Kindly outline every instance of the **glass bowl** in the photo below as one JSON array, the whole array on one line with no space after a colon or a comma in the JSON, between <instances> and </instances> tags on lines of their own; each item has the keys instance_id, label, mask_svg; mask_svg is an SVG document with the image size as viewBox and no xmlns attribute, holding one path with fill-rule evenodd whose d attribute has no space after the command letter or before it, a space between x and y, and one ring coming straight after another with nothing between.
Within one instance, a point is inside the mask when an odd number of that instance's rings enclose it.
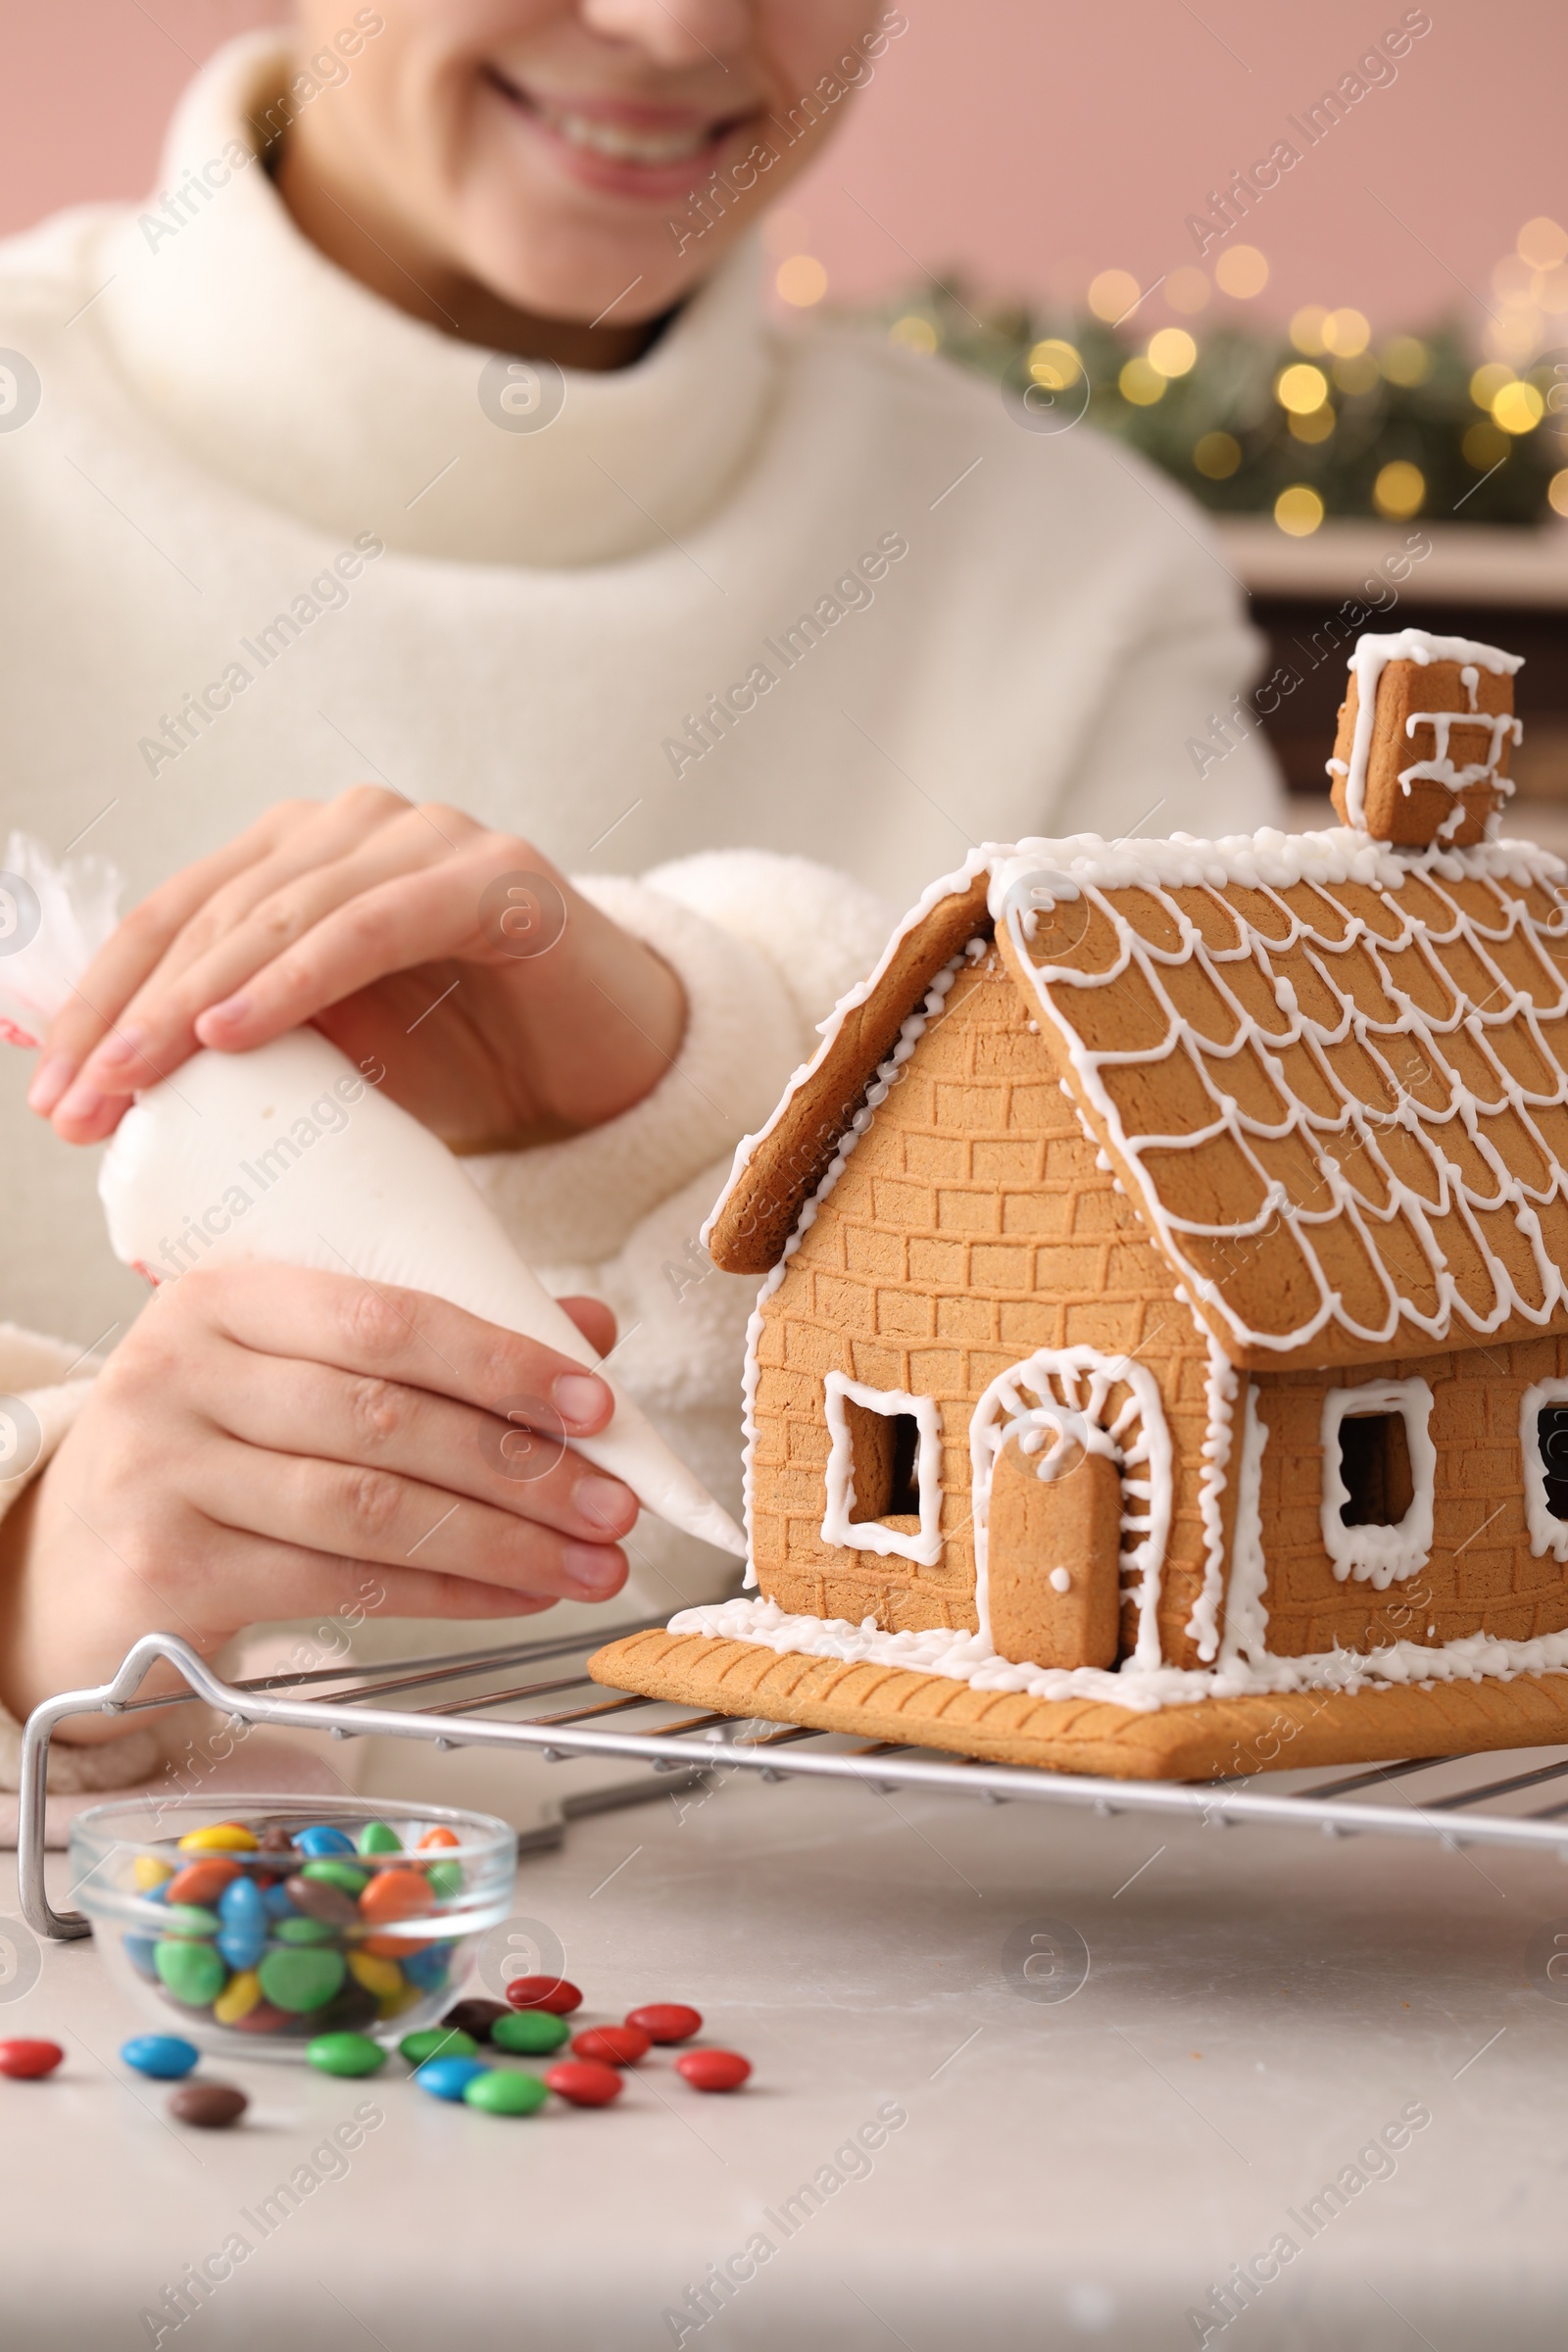
<instances>
[{"instance_id":1,"label":"glass bowl","mask_svg":"<svg viewBox=\"0 0 1568 2352\"><path fill-rule=\"evenodd\" d=\"M310 2037L352 2030L389 2044L437 2021L450 2005L484 1934L511 1914L516 1847L515 1830L493 1817L442 1807L260 1795L243 1797L224 1815L208 1798L144 1796L95 1806L75 1818L69 1838L74 1898L92 1922L97 1945L121 1989L163 2031L237 2057L301 2057ZM251 1833L258 1844L181 1842L221 1825Z\"/></svg>"}]
</instances>

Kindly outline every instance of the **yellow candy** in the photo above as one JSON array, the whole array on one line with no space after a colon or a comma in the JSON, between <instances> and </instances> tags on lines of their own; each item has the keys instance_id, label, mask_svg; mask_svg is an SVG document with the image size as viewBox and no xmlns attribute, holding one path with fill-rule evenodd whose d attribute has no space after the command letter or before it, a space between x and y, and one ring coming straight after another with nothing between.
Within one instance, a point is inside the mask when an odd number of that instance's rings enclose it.
<instances>
[{"instance_id":1,"label":"yellow candy","mask_svg":"<svg viewBox=\"0 0 1568 2352\"><path fill-rule=\"evenodd\" d=\"M151 1891L174 1876L173 1865L151 1855L135 1856L132 1867L133 1884L138 1890Z\"/></svg>"},{"instance_id":2,"label":"yellow candy","mask_svg":"<svg viewBox=\"0 0 1568 2352\"><path fill-rule=\"evenodd\" d=\"M348 1967L355 1980L379 2000L395 1998L406 1989L406 1979L395 1961L355 1950L348 1955Z\"/></svg>"},{"instance_id":3,"label":"yellow candy","mask_svg":"<svg viewBox=\"0 0 1568 2352\"><path fill-rule=\"evenodd\" d=\"M190 1832L177 1841L180 1851L207 1852L248 1852L258 1850L259 1840L251 1831L236 1823L220 1822Z\"/></svg>"},{"instance_id":4,"label":"yellow candy","mask_svg":"<svg viewBox=\"0 0 1568 2352\"><path fill-rule=\"evenodd\" d=\"M212 2013L215 2020L221 2025L235 2025L257 2006L262 1996L259 1975L254 1969L235 1973L213 2004Z\"/></svg>"},{"instance_id":5,"label":"yellow candy","mask_svg":"<svg viewBox=\"0 0 1568 2352\"><path fill-rule=\"evenodd\" d=\"M383 2022L396 2018L419 2002L423 1996L418 1987L406 1984L400 1992L381 1999L378 2004L378 2019Z\"/></svg>"}]
</instances>

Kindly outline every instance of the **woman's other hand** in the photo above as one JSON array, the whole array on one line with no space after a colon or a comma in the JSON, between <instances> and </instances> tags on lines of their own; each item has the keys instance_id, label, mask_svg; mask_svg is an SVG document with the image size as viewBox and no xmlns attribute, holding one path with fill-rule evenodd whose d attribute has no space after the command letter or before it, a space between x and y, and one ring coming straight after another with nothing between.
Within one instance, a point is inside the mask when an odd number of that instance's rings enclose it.
<instances>
[{"instance_id":1,"label":"woman's other hand","mask_svg":"<svg viewBox=\"0 0 1568 2352\"><path fill-rule=\"evenodd\" d=\"M535 1613L558 1599L606 1600L625 1582L620 1543L638 1516L632 1492L571 1451L567 1440L601 1431L614 1409L609 1384L569 1359L425 1294L373 1286L357 1278L270 1264L196 1270L162 1289L110 1358L57 1454L0 1527L0 1698L19 1717L54 1691L110 1679L132 1642L153 1629L175 1633L207 1655L254 1621L324 1615L351 1629L369 1615L484 1619ZM613 1344L613 1319L597 1300L563 1301L598 1349ZM92 1717L71 1727L76 1740L117 1736L126 1720Z\"/></svg>"},{"instance_id":2,"label":"woman's other hand","mask_svg":"<svg viewBox=\"0 0 1568 2352\"><path fill-rule=\"evenodd\" d=\"M643 1099L672 1062L685 1027L681 983L662 960L595 908L526 841L491 830L444 805L415 807L394 793L363 785L328 803L281 803L228 847L172 876L131 911L97 956L47 1038L28 1100L67 1141L87 1145L110 1135L133 1095L174 1072L201 1046L241 1053L311 1021L359 1063L382 1062L385 1091L457 1149L471 1151L551 1140L596 1127Z\"/></svg>"}]
</instances>

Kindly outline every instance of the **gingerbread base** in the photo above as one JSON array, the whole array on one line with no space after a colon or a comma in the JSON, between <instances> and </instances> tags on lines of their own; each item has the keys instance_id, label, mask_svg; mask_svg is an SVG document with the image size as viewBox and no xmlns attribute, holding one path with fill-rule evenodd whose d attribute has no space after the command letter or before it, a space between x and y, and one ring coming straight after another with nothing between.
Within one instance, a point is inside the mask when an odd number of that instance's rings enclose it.
<instances>
[{"instance_id":1,"label":"gingerbread base","mask_svg":"<svg viewBox=\"0 0 1568 2352\"><path fill-rule=\"evenodd\" d=\"M1201 1781L1258 1772L1568 1742L1568 1673L1344 1693L1321 1690L1210 1700L1143 1713L1098 1700L1051 1700L978 1690L954 1679L874 1665L779 1653L756 1643L652 1631L609 1645L588 1660L589 1673L605 1686L723 1712L949 1750L994 1762L1111 1778Z\"/></svg>"}]
</instances>

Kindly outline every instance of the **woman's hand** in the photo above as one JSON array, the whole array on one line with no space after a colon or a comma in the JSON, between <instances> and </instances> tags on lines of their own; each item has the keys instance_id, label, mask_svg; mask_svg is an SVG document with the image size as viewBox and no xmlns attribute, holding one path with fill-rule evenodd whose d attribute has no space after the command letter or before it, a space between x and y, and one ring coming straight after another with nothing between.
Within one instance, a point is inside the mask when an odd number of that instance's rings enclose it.
<instances>
[{"instance_id":1,"label":"woman's hand","mask_svg":"<svg viewBox=\"0 0 1568 2352\"><path fill-rule=\"evenodd\" d=\"M489 830L443 805L414 808L399 795L365 785L329 804L285 802L226 848L167 880L128 915L97 956L46 1040L28 1101L69 1142L95 1143L111 1134L133 1094L173 1073L200 1045L239 1053L311 1021L362 1066L380 1060L386 1092L460 1151L541 1142L594 1128L643 1099L672 1062L685 1026L681 984L660 959L596 909L525 841Z\"/></svg>"},{"instance_id":2,"label":"woman's hand","mask_svg":"<svg viewBox=\"0 0 1568 2352\"><path fill-rule=\"evenodd\" d=\"M614 1408L609 1385L571 1360L422 1293L374 1287L357 1278L270 1264L196 1270L161 1289L109 1360L59 1452L0 1528L0 1699L19 1717L56 1690L109 1680L131 1642L151 1629L175 1633L209 1655L246 1624L308 1615L484 1618L530 1614L561 1598L605 1600L622 1586L627 1566L617 1544L638 1516L631 1490L590 1466L564 1442L602 1430ZM564 1302L597 1348L613 1344L610 1310L588 1299ZM74 1740L115 1737L127 1720L87 1717L70 1727Z\"/></svg>"}]
</instances>

